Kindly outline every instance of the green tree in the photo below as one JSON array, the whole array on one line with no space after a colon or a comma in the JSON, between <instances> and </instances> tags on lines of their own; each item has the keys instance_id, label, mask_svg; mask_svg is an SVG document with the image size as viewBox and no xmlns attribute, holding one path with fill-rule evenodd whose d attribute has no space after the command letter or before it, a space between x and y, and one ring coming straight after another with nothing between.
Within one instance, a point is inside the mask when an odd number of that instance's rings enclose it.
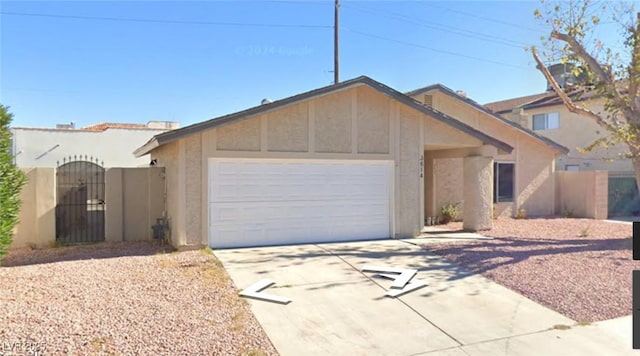
<instances>
[{"instance_id":1,"label":"green tree","mask_svg":"<svg viewBox=\"0 0 640 356\"><path fill-rule=\"evenodd\" d=\"M542 6L534 12L534 16L546 24L550 29L550 35L543 37L542 51L532 46L531 51L538 68L553 88L568 110L595 122L608 132L608 136L597 140L584 149L591 150L597 147L609 147L621 143L626 145L629 150L622 155L632 161L637 184L640 185L640 100L638 93L640 82L640 13L636 13L632 3L623 1L619 2L580 0L560 1L550 2L541 0ZM574 74L585 79L584 83L568 88L561 87L555 80L543 62L542 57L551 62L570 63L576 65L573 69ZM604 99L604 112L595 112L584 105L585 101L580 100L583 94L596 95ZM604 39L599 37L603 25L609 26L613 25L618 26L620 43L605 43Z\"/></svg>"},{"instance_id":2,"label":"green tree","mask_svg":"<svg viewBox=\"0 0 640 356\"><path fill-rule=\"evenodd\" d=\"M18 222L18 216L21 203L19 196L21 189L26 182L26 178L23 172L15 166L13 157L11 153L11 133L9 128L13 115L9 113L8 108L0 104L0 261L4 256L8 248L12 241L14 228Z\"/></svg>"}]
</instances>

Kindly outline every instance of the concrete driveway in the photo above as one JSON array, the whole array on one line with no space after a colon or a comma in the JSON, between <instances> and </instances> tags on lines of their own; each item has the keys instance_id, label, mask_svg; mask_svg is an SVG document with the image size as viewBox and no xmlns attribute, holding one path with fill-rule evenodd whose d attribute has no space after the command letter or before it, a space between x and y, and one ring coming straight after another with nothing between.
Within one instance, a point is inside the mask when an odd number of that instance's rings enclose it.
<instances>
[{"instance_id":1,"label":"concrete driveway","mask_svg":"<svg viewBox=\"0 0 640 356\"><path fill-rule=\"evenodd\" d=\"M481 276L472 274L408 242L396 240L362 242L219 250L215 253L239 289L243 289L264 278L272 279L277 283L263 292L290 298L291 302L285 305L249 299L252 310L276 348L283 355L480 355L573 355L633 354L631 347L631 318L579 327L575 322ZM416 279L426 282L427 286L396 298L386 297L391 281L361 270L364 265L417 269Z\"/></svg>"}]
</instances>

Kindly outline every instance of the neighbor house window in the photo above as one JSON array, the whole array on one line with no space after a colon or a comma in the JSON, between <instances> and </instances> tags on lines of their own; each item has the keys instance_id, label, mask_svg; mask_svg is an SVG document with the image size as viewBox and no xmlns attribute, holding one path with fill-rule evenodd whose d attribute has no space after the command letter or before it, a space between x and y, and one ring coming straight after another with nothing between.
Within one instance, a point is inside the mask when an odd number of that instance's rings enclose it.
<instances>
[{"instance_id":1,"label":"neighbor house window","mask_svg":"<svg viewBox=\"0 0 640 356\"><path fill-rule=\"evenodd\" d=\"M540 130L544 130L557 129L559 126L559 115L556 111L551 113L534 114L532 119L533 119L532 125L534 131Z\"/></svg>"},{"instance_id":2,"label":"neighbor house window","mask_svg":"<svg viewBox=\"0 0 640 356\"><path fill-rule=\"evenodd\" d=\"M578 168L581 166L577 165L566 165L565 168L566 171L577 171L581 170Z\"/></svg>"},{"instance_id":3,"label":"neighbor house window","mask_svg":"<svg viewBox=\"0 0 640 356\"><path fill-rule=\"evenodd\" d=\"M498 163L494 163L494 202L512 202L514 198L515 165L514 163Z\"/></svg>"}]
</instances>

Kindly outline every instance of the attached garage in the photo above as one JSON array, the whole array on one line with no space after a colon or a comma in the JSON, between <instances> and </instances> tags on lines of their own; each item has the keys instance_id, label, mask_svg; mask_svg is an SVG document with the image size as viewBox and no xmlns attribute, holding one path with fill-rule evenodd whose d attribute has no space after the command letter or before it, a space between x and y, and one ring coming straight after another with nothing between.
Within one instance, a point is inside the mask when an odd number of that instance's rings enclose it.
<instances>
[{"instance_id":1,"label":"attached garage","mask_svg":"<svg viewBox=\"0 0 640 356\"><path fill-rule=\"evenodd\" d=\"M391 236L392 177L393 161L383 161L279 159L249 159L209 158L209 245L214 248L257 246L299 243L310 243L387 238Z\"/></svg>"},{"instance_id":2,"label":"attached garage","mask_svg":"<svg viewBox=\"0 0 640 356\"><path fill-rule=\"evenodd\" d=\"M471 125L480 114L475 111L461 119L457 119L367 77L353 79L157 135L134 153L138 156L150 154L153 163L166 168L165 216L169 219L171 243L176 246L208 246L220 248L412 237L420 233L436 193L433 178L433 158L458 157L464 160L462 167L465 227L470 229L485 228L491 224L492 172L494 158L513 153L513 146L485 133L480 127ZM539 154L552 167L555 151ZM513 136L514 127L505 127L502 136Z\"/></svg>"}]
</instances>

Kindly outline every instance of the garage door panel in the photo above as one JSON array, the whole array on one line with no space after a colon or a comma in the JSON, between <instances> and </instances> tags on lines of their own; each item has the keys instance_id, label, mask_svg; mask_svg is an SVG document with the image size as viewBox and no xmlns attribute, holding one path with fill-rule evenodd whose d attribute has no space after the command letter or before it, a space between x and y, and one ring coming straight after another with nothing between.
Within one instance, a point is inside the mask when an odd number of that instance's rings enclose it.
<instances>
[{"instance_id":1,"label":"garage door panel","mask_svg":"<svg viewBox=\"0 0 640 356\"><path fill-rule=\"evenodd\" d=\"M329 202L315 201L296 201L292 202L279 202L275 203L265 202L254 202L249 208L241 202L227 203L210 203L210 227L220 223L242 220L245 224L272 222L277 219L289 219L289 225L295 226L295 219L302 219L310 221L315 219L327 223L326 217L331 217L333 222L351 223L355 219L363 221L381 220L386 223L388 219L389 205L382 203L352 203L336 201Z\"/></svg>"},{"instance_id":2,"label":"garage door panel","mask_svg":"<svg viewBox=\"0 0 640 356\"><path fill-rule=\"evenodd\" d=\"M331 241L345 241L367 238L387 238L390 234L390 180L392 165L385 161L266 160L227 160L211 159L209 165L209 239L211 247L233 247Z\"/></svg>"}]
</instances>

